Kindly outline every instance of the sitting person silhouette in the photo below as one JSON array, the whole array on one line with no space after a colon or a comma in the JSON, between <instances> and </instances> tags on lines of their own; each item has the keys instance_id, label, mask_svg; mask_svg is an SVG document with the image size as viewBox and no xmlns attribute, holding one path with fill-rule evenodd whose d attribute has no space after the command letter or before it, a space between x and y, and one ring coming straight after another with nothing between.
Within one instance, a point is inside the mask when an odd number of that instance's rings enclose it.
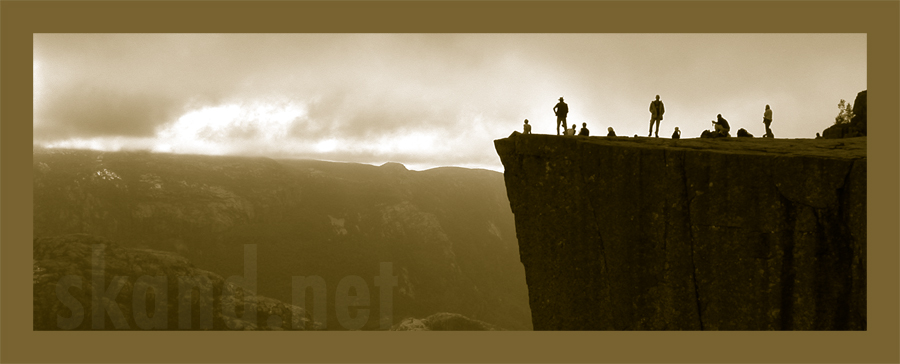
<instances>
[{"instance_id":1,"label":"sitting person silhouette","mask_svg":"<svg viewBox=\"0 0 900 364\"><path fill-rule=\"evenodd\" d=\"M525 119L524 122L524 134L532 134L531 131L531 125L528 124L528 119Z\"/></svg>"},{"instance_id":2,"label":"sitting person silhouette","mask_svg":"<svg viewBox=\"0 0 900 364\"><path fill-rule=\"evenodd\" d=\"M610 137L614 137L617 135L612 127L608 127L608 132L607 136Z\"/></svg>"},{"instance_id":3,"label":"sitting person silhouette","mask_svg":"<svg viewBox=\"0 0 900 364\"><path fill-rule=\"evenodd\" d=\"M672 139L680 139L681 132L678 127L675 127L672 137Z\"/></svg>"},{"instance_id":4,"label":"sitting person silhouette","mask_svg":"<svg viewBox=\"0 0 900 364\"><path fill-rule=\"evenodd\" d=\"M565 135L568 136L575 136L576 134L576 126L574 123L571 125L571 129L565 129Z\"/></svg>"},{"instance_id":5,"label":"sitting person silhouette","mask_svg":"<svg viewBox=\"0 0 900 364\"><path fill-rule=\"evenodd\" d=\"M583 123L583 125L578 135L581 136L589 136L589 131L586 127L586 123Z\"/></svg>"},{"instance_id":6,"label":"sitting person silhouette","mask_svg":"<svg viewBox=\"0 0 900 364\"><path fill-rule=\"evenodd\" d=\"M729 136L730 127L726 119L723 118L721 114L717 114L717 121L712 121L715 127L715 131L721 136Z\"/></svg>"}]
</instances>

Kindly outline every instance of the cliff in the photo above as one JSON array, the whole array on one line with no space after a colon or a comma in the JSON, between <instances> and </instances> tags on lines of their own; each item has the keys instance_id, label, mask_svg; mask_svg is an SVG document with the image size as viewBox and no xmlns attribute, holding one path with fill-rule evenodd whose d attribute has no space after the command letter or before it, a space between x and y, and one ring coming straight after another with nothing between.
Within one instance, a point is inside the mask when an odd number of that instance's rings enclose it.
<instances>
[{"instance_id":1,"label":"cliff","mask_svg":"<svg viewBox=\"0 0 900 364\"><path fill-rule=\"evenodd\" d=\"M525 268L533 325L536 330L866 330L866 138L802 140L747 138L689 139L566 137L543 135L522 135L517 132L494 143L505 169L505 184L515 220L521 260Z\"/></svg>"}]
</instances>

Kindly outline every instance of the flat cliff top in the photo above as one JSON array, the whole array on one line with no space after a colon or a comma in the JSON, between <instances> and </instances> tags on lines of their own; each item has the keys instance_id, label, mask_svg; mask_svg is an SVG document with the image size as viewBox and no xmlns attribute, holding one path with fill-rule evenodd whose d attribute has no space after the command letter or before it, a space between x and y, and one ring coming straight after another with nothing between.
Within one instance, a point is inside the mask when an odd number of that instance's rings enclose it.
<instances>
[{"instance_id":1,"label":"flat cliff top","mask_svg":"<svg viewBox=\"0 0 900 364\"><path fill-rule=\"evenodd\" d=\"M752 154L820 157L842 159L855 159L866 158L867 138L863 137L839 139L783 139L731 137L723 138L701 138L679 139L641 137L563 136L538 134L526 135L515 132L508 137L496 140L495 144L507 141L516 142L516 152L524 154L542 154L548 150L533 149L542 145L549 146L572 142L631 148L664 148L668 149L709 151L733 154Z\"/></svg>"}]
</instances>

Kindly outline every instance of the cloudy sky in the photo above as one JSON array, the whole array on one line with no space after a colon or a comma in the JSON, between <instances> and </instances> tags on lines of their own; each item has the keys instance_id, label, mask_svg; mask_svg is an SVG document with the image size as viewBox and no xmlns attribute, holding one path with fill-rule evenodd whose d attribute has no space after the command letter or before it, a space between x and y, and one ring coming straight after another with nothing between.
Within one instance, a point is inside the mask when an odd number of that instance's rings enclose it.
<instances>
[{"instance_id":1,"label":"cloudy sky","mask_svg":"<svg viewBox=\"0 0 900 364\"><path fill-rule=\"evenodd\" d=\"M137 149L179 153L260 155L278 158L306 158L379 164L392 160L415 170L448 165L503 170L492 142L522 128L523 119L529 119L534 133L556 134L553 107L562 95L570 107L569 122L587 123L592 135L605 135L611 125L619 135L648 135L650 103L658 93L667 107L659 136L668 138L677 125L685 137L697 137L720 112L732 124L732 135L740 127L759 137L764 131L762 116L766 103L773 109L773 130L778 138L810 138L834 122L840 98L852 102L858 92L867 89L866 34L35 34L33 38L33 136L35 146L110 150Z\"/></svg>"}]
</instances>

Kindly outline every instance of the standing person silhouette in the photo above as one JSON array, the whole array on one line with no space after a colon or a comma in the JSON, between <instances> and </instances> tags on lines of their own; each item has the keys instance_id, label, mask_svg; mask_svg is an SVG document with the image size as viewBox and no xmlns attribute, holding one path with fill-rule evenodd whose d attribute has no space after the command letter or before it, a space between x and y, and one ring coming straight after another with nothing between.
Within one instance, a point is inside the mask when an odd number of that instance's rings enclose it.
<instances>
[{"instance_id":1,"label":"standing person silhouette","mask_svg":"<svg viewBox=\"0 0 900 364\"><path fill-rule=\"evenodd\" d=\"M564 130L567 129L566 122L566 118L568 111L568 106L564 101L563 97L559 97L559 102L553 108L554 113L557 117L557 135L561 135L559 130L560 124L562 125Z\"/></svg>"},{"instance_id":2,"label":"standing person silhouette","mask_svg":"<svg viewBox=\"0 0 900 364\"><path fill-rule=\"evenodd\" d=\"M649 110L651 114L650 125L650 129L647 137L653 135L653 127L655 122L656 128L656 132L655 136L658 137L659 122L663 119L663 115L665 111L663 102L660 100L660 96L656 94L656 100L652 101L650 104Z\"/></svg>"},{"instance_id":3,"label":"standing person silhouette","mask_svg":"<svg viewBox=\"0 0 900 364\"><path fill-rule=\"evenodd\" d=\"M529 125L528 120L529 119L525 119L524 122L524 134L532 134L531 131L531 125Z\"/></svg>"},{"instance_id":4,"label":"standing person silhouette","mask_svg":"<svg viewBox=\"0 0 900 364\"><path fill-rule=\"evenodd\" d=\"M772 121L772 109L771 111L769 104L764 107L766 108L764 114L763 123L765 124L766 134L763 136L769 138L774 138L774 134L772 132L770 128L770 125Z\"/></svg>"}]
</instances>

